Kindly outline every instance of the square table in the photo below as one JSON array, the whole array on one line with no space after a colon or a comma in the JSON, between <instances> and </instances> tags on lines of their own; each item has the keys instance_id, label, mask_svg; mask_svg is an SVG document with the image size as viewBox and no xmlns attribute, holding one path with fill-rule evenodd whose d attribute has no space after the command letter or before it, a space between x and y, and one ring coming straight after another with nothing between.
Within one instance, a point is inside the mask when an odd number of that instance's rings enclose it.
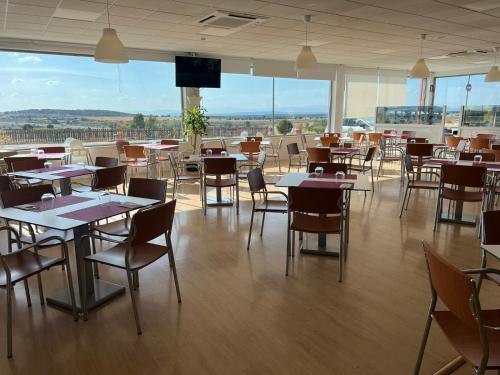
<instances>
[{"instance_id":1,"label":"square table","mask_svg":"<svg viewBox=\"0 0 500 375\"><path fill-rule=\"evenodd\" d=\"M150 144L145 144L143 145L145 150L163 151L166 150L174 150L179 149L179 145L166 145L159 143L148 143Z\"/></svg>"},{"instance_id":2,"label":"square table","mask_svg":"<svg viewBox=\"0 0 500 375\"><path fill-rule=\"evenodd\" d=\"M238 146L242 143L240 142L246 142L246 140L235 140L230 143L231 146ZM260 140L260 145L263 146L269 146L271 145L271 141L267 140L262 140L261 142Z\"/></svg>"},{"instance_id":3,"label":"square table","mask_svg":"<svg viewBox=\"0 0 500 375\"><path fill-rule=\"evenodd\" d=\"M66 152L62 153L47 153L27 154L18 154L11 156L14 157L36 157L40 160L63 160L67 159L70 155L70 153Z\"/></svg>"},{"instance_id":4,"label":"square table","mask_svg":"<svg viewBox=\"0 0 500 375\"><path fill-rule=\"evenodd\" d=\"M61 191L61 195L69 195L72 193L71 182L71 177L80 177L86 175L90 175L94 174L96 170L104 168L89 165L71 164L67 165L57 166L32 170L15 172L10 172L8 175L30 179L37 179L47 181L59 181Z\"/></svg>"},{"instance_id":5,"label":"square table","mask_svg":"<svg viewBox=\"0 0 500 375\"><path fill-rule=\"evenodd\" d=\"M331 174L323 174L319 176L314 173L288 173L281 178L275 185L277 187L296 187L300 186L314 188L314 187L323 188L342 189L344 192L345 202L344 212L346 243L348 242L349 235L349 223L350 205L351 191L371 191L371 184L368 176L364 175L347 175L343 178L339 178L335 175ZM300 248L301 253L318 255L337 256L340 254L336 251L327 251L327 236L324 234L318 234L318 240L317 249Z\"/></svg>"},{"instance_id":6,"label":"square table","mask_svg":"<svg viewBox=\"0 0 500 375\"><path fill-rule=\"evenodd\" d=\"M90 310L125 292L125 287L99 279L94 278L92 266L83 262L83 257L91 254L90 242L88 238L81 240L83 236L88 235L93 222L129 212L136 209L160 203L156 200L113 194L106 195L106 201L100 199L100 194L96 192L89 192L56 198L53 202L38 202L34 203L40 210L26 210L14 207L6 208L0 208L0 217L7 220L11 220L63 231L72 230L74 235L74 246L76 258L77 272L78 293L76 293L77 307L81 313L81 298L86 298ZM48 304L72 312L68 289L66 288L46 298ZM83 282L86 283L87 293L85 297L81 295ZM85 266L85 281L82 275ZM120 203L128 203L127 206L121 206Z\"/></svg>"}]
</instances>

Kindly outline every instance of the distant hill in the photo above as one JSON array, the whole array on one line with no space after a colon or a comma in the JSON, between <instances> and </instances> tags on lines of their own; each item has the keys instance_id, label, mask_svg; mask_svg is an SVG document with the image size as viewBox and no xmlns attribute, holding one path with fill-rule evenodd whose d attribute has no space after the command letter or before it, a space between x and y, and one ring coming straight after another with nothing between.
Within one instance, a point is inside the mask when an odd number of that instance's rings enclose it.
<instances>
[{"instance_id":1,"label":"distant hill","mask_svg":"<svg viewBox=\"0 0 500 375\"><path fill-rule=\"evenodd\" d=\"M13 118L19 117L20 118L24 118L28 117L33 118L61 117L104 117L108 116L112 117L125 116L131 116L131 114L122 112L105 110L84 109L72 110L48 109L30 109L26 110L1 112L0 111L0 116L3 116Z\"/></svg>"}]
</instances>

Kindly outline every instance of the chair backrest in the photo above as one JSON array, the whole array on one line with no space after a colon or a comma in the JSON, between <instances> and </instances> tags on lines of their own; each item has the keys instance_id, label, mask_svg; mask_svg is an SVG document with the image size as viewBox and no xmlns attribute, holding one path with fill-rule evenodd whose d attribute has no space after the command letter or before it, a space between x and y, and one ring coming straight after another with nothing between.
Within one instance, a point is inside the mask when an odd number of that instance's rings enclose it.
<instances>
[{"instance_id":1,"label":"chair backrest","mask_svg":"<svg viewBox=\"0 0 500 375\"><path fill-rule=\"evenodd\" d=\"M454 136L450 136L446 138L446 143L449 148L457 148L460 142L463 138L461 137Z\"/></svg>"},{"instance_id":2,"label":"chair backrest","mask_svg":"<svg viewBox=\"0 0 500 375\"><path fill-rule=\"evenodd\" d=\"M296 143L290 143L288 144L287 145L287 151L289 156L295 155L299 155L300 153L300 149L299 151L298 144Z\"/></svg>"},{"instance_id":3,"label":"chair backrest","mask_svg":"<svg viewBox=\"0 0 500 375\"><path fill-rule=\"evenodd\" d=\"M494 162L495 160L495 154L488 153L472 152L460 152L459 156L459 160L463 160L470 161L474 160L474 157L478 155L482 157L482 161L489 162Z\"/></svg>"},{"instance_id":4,"label":"chair backrest","mask_svg":"<svg viewBox=\"0 0 500 375\"><path fill-rule=\"evenodd\" d=\"M114 167L118 166L119 163L117 158L100 156L96 156L95 161L95 166L100 167L106 167L104 168Z\"/></svg>"},{"instance_id":5,"label":"chair backrest","mask_svg":"<svg viewBox=\"0 0 500 375\"><path fill-rule=\"evenodd\" d=\"M146 158L144 151L144 146L140 145L127 145L123 146L125 152L125 156L130 159L142 159Z\"/></svg>"},{"instance_id":6,"label":"chair backrest","mask_svg":"<svg viewBox=\"0 0 500 375\"><path fill-rule=\"evenodd\" d=\"M432 288L436 293L437 297L442 301L453 315L465 324L472 328L478 328L476 320L473 315L474 311L472 311L470 302L472 298L477 298L475 292L474 281L469 277L444 259L439 255L424 241L423 246L429 273ZM480 314L480 311L475 312Z\"/></svg>"},{"instance_id":7,"label":"chair backrest","mask_svg":"<svg viewBox=\"0 0 500 375\"><path fill-rule=\"evenodd\" d=\"M43 150L45 154L46 153L64 153L66 152L66 148L63 146L49 146L45 147L39 147L38 150Z\"/></svg>"},{"instance_id":8,"label":"chair backrest","mask_svg":"<svg viewBox=\"0 0 500 375\"><path fill-rule=\"evenodd\" d=\"M381 141L382 139L382 133L369 133L368 136L369 141L371 142L375 142L377 143Z\"/></svg>"},{"instance_id":9,"label":"chair backrest","mask_svg":"<svg viewBox=\"0 0 500 375\"><path fill-rule=\"evenodd\" d=\"M307 147L307 136L306 138L305 134L300 134L300 140L302 144L303 149L306 149Z\"/></svg>"},{"instance_id":10,"label":"chair backrest","mask_svg":"<svg viewBox=\"0 0 500 375\"><path fill-rule=\"evenodd\" d=\"M263 139L263 137L259 136L247 136L246 139L246 141L261 142Z\"/></svg>"},{"instance_id":11,"label":"chair backrest","mask_svg":"<svg viewBox=\"0 0 500 375\"><path fill-rule=\"evenodd\" d=\"M173 139L162 139L160 143L163 145L179 145L179 140Z\"/></svg>"},{"instance_id":12,"label":"chair backrest","mask_svg":"<svg viewBox=\"0 0 500 375\"><path fill-rule=\"evenodd\" d=\"M401 138L404 139L411 138L416 136L416 131L404 130L401 133Z\"/></svg>"},{"instance_id":13,"label":"chair backrest","mask_svg":"<svg viewBox=\"0 0 500 375\"><path fill-rule=\"evenodd\" d=\"M492 144L491 147L492 150L500 150L500 144Z\"/></svg>"},{"instance_id":14,"label":"chair backrest","mask_svg":"<svg viewBox=\"0 0 500 375\"><path fill-rule=\"evenodd\" d=\"M488 155L493 155L494 158L493 159L494 162L500 162L500 150L486 149L482 149L481 152L483 156L483 158L488 158L487 154ZM490 161L485 159L484 159L486 161Z\"/></svg>"},{"instance_id":15,"label":"chair backrest","mask_svg":"<svg viewBox=\"0 0 500 375\"><path fill-rule=\"evenodd\" d=\"M309 173L313 173L314 172L316 167L322 167L324 173L333 174L340 172L347 174L348 170L348 165L343 163L317 162L311 162L308 167L308 171Z\"/></svg>"},{"instance_id":16,"label":"chair backrest","mask_svg":"<svg viewBox=\"0 0 500 375\"><path fill-rule=\"evenodd\" d=\"M341 189L320 188L308 187L289 187L289 209L292 211L317 214L341 214L342 210L342 205L343 193Z\"/></svg>"},{"instance_id":17,"label":"chair backrest","mask_svg":"<svg viewBox=\"0 0 500 375\"><path fill-rule=\"evenodd\" d=\"M176 200L165 203L156 205L139 210L132 218L132 229L130 235L130 242L131 246L134 246L146 243L160 236L171 232L175 212Z\"/></svg>"},{"instance_id":18,"label":"chair backrest","mask_svg":"<svg viewBox=\"0 0 500 375\"><path fill-rule=\"evenodd\" d=\"M397 132L393 129L385 129L383 132L383 134L392 134Z\"/></svg>"},{"instance_id":19,"label":"chair backrest","mask_svg":"<svg viewBox=\"0 0 500 375\"><path fill-rule=\"evenodd\" d=\"M224 148L220 147L215 147L217 148L202 148L200 149L200 153L201 155L205 155L207 154L207 150L211 150L213 155L219 155L223 152L227 152L228 151Z\"/></svg>"},{"instance_id":20,"label":"chair backrest","mask_svg":"<svg viewBox=\"0 0 500 375\"><path fill-rule=\"evenodd\" d=\"M413 173L413 167L412 156L408 154L407 153L404 157L404 161L405 169L407 173L408 177L410 173Z\"/></svg>"},{"instance_id":21,"label":"chair backrest","mask_svg":"<svg viewBox=\"0 0 500 375\"><path fill-rule=\"evenodd\" d=\"M171 167L171 168L174 173L174 177L177 178L178 174L178 165L177 161L173 152L168 152L168 157Z\"/></svg>"},{"instance_id":22,"label":"chair backrest","mask_svg":"<svg viewBox=\"0 0 500 375\"><path fill-rule=\"evenodd\" d=\"M322 146L324 146L329 147L331 143L338 143L339 139L338 137L328 136L323 136L321 137L320 138L320 142Z\"/></svg>"},{"instance_id":23,"label":"chair backrest","mask_svg":"<svg viewBox=\"0 0 500 375\"><path fill-rule=\"evenodd\" d=\"M3 207L7 208L19 205L24 204L40 201L43 194L54 194L54 190L52 185L48 184L41 185L36 185L20 189L9 190L1 192L1 199Z\"/></svg>"},{"instance_id":24,"label":"chair backrest","mask_svg":"<svg viewBox=\"0 0 500 375\"><path fill-rule=\"evenodd\" d=\"M7 191L13 190L12 180L11 180L10 176L6 175L0 175L0 193Z\"/></svg>"},{"instance_id":25,"label":"chair backrest","mask_svg":"<svg viewBox=\"0 0 500 375\"><path fill-rule=\"evenodd\" d=\"M159 200L161 202L165 202L167 190L167 181L165 180L152 179L142 178L131 178L129 182L128 189L128 196Z\"/></svg>"},{"instance_id":26,"label":"chair backrest","mask_svg":"<svg viewBox=\"0 0 500 375\"><path fill-rule=\"evenodd\" d=\"M125 182L127 166L125 165L118 166L96 170L94 176L92 186L92 190L100 190L104 189L117 187Z\"/></svg>"},{"instance_id":27,"label":"chair backrest","mask_svg":"<svg viewBox=\"0 0 500 375\"><path fill-rule=\"evenodd\" d=\"M459 152L463 152L465 150L467 143L468 142L464 139L463 139L461 140L460 140L456 149Z\"/></svg>"},{"instance_id":28,"label":"chair backrest","mask_svg":"<svg viewBox=\"0 0 500 375\"><path fill-rule=\"evenodd\" d=\"M263 170L266 159L266 151L260 151L257 158L257 165L261 168L262 168Z\"/></svg>"},{"instance_id":29,"label":"chair backrest","mask_svg":"<svg viewBox=\"0 0 500 375\"><path fill-rule=\"evenodd\" d=\"M406 146L406 153L412 156L420 157L431 156L433 155L433 146L432 144L422 143L408 143Z\"/></svg>"},{"instance_id":30,"label":"chair backrest","mask_svg":"<svg viewBox=\"0 0 500 375\"><path fill-rule=\"evenodd\" d=\"M375 155L375 151L377 150L377 146L370 146L365 157L365 162L369 162L372 161Z\"/></svg>"},{"instance_id":31,"label":"chair backrest","mask_svg":"<svg viewBox=\"0 0 500 375\"><path fill-rule=\"evenodd\" d=\"M8 172L16 172L25 171L44 168L44 163L45 161L36 157L5 157L4 160L7 166Z\"/></svg>"},{"instance_id":32,"label":"chair backrest","mask_svg":"<svg viewBox=\"0 0 500 375\"><path fill-rule=\"evenodd\" d=\"M424 143L428 143L428 139L427 138L417 137L410 137L406 138L408 144L415 143L420 144Z\"/></svg>"},{"instance_id":33,"label":"chair backrest","mask_svg":"<svg viewBox=\"0 0 500 375\"><path fill-rule=\"evenodd\" d=\"M205 174L213 175L236 174L237 170L236 158L227 157L217 157L213 158L204 158L204 170Z\"/></svg>"},{"instance_id":34,"label":"chair backrest","mask_svg":"<svg viewBox=\"0 0 500 375\"><path fill-rule=\"evenodd\" d=\"M486 179L487 169L484 167L473 166L457 165L443 165L441 169L441 182L445 184L457 185L459 186L475 188L480 188L484 187Z\"/></svg>"},{"instance_id":35,"label":"chair backrest","mask_svg":"<svg viewBox=\"0 0 500 375\"><path fill-rule=\"evenodd\" d=\"M125 152L124 150L124 146L126 146L130 145L130 142L125 140L117 140L116 143L116 147L119 154Z\"/></svg>"},{"instance_id":36,"label":"chair backrest","mask_svg":"<svg viewBox=\"0 0 500 375\"><path fill-rule=\"evenodd\" d=\"M330 133L326 132L325 131L324 136L329 137L333 137L340 138L341 134L339 133Z\"/></svg>"},{"instance_id":37,"label":"chair backrest","mask_svg":"<svg viewBox=\"0 0 500 375\"><path fill-rule=\"evenodd\" d=\"M307 149L308 161L311 162L329 162L330 160L330 149L328 148L320 148L310 147L308 148Z\"/></svg>"},{"instance_id":38,"label":"chair backrest","mask_svg":"<svg viewBox=\"0 0 500 375\"><path fill-rule=\"evenodd\" d=\"M276 147L276 151L278 154L281 149L284 139L283 137L280 137L277 148Z\"/></svg>"},{"instance_id":39,"label":"chair backrest","mask_svg":"<svg viewBox=\"0 0 500 375\"><path fill-rule=\"evenodd\" d=\"M483 212L483 220L482 243L489 245L500 245L500 231L498 230L500 227L500 210L493 210L491 211L487 211Z\"/></svg>"},{"instance_id":40,"label":"chair backrest","mask_svg":"<svg viewBox=\"0 0 500 375\"><path fill-rule=\"evenodd\" d=\"M485 138L490 140L491 141L495 140L496 139L496 135L494 134L490 134L485 133L481 134L477 134L476 137L479 138Z\"/></svg>"},{"instance_id":41,"label":"chair backrest","mask_svg":"<svg viewBox=\"0 0 500 375\"><path fill-rule=\"evenodd\" d=\"M469 149L476 150L480 150L484 148L489 148L490 143L490 139L488 138L473 138L469 139Z\"/></svg>"},{"instance_id":42,"label":"chair backrest","mask_svg":"<svg viewBox=\"0 0 500 375\"><path fill-rule=\"evenodd\" d=\"M260 152L260 141L243 141L241 142L240 143L240 151L243 153L256 153Z\"/></svg>"},{"instance_id":43,"label":"chair backrest","mask_svg":"<svg viewBox=\"0 0 500 375\"><path fill-rule=\"evenodd\" d=\"M365 135L365 133L363 132L353 132L352 135L353 140L356 141L361 141Z\"/></svg>"},{"instance_id":44,"label":"chair backrest","mask_svg":"<svg viewBox=\"0 0 500 375\"><path fill-rule=\"evenodd\" d=\"M250 189L251 193L256 193L260 191L265 190L266 186L264 178L262 171L262 169L258 168L257 168L250 170L247 174L247 179Z\"/></svg>"}]
</instances>

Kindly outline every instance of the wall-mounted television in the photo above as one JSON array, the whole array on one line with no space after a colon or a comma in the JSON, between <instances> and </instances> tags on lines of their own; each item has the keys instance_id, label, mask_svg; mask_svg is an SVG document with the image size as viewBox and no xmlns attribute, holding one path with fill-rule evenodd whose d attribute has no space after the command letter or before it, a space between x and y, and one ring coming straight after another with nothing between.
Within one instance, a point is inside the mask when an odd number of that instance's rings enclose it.
<instances>
[{"instance_id":1,"label":"wall-mounted television","mask_svg":"<svg viewBox=\"0 0 500 375\"><path fill-rule=\"evenodd\" d=\"M221 59L201 58L195 57L175 56L176 80L176 87L193 87L220 88L221 72Z\"/></svg>"}]
</instances>

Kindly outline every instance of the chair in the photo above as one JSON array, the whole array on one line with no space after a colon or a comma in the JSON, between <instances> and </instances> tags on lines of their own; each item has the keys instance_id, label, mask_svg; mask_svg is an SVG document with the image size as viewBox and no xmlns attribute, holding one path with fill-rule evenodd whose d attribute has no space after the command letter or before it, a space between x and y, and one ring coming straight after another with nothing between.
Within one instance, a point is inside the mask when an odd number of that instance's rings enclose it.
<instances>
[{"instance_id":1,"label":"chair","mask_svg":"<svg viewBox=\"0 0 500 375\"><path fill-rule=\"evenodd\" d=\"M481 152L484 158L486 154L493 155L494 157L494 162L500 162L500 150L486 149L482 149ZM486 160L484 161L488 161L490 160Z\"/></svg>"},{"instance_id":2,"label":"chair","mask_svg":"<svg viewBox=\"0 0 500 375\"><path fill-rule=\"evenodd\" d=\"M353 143L358 146L361 147L362 144L365 139L366 135L366 133L364 132L353 132L352 135Z\"/></svg>"},{"instance_id":3,"label":"chair","mask_svg":"<svg viewBox=\"0 0 500 375\"><path fill-rule=\"evenodd\" d=\"M475 156L481 156L482 160L482 161L489 162L494 162L495 160L495 154L488 153L472 152L460 152L459 156L459 160L472 161L474 160Z\"/></svg>"},{"instance_id":4,"label":"chair","mask_svg":"<svg viewBox=\"0 0 500 375\"><path fill-rule=\"evenodd\" d=\"M407 154L404 158L404 162L407 178L407 183L402 204L400 214L400 219L403 213L403 209L407 210L412 190L416 189L429 190L439 190L439 182L430 180L422 180L418 178L413 168L413 164L412 160L411 155ZM432 175L436 175L436 172L419 172L422 173L427 173Z\"/></svg>"},{"instance_id":5,"label":"chair","mask_svg":"<svg viewBox=\"0 0 500 375\"><path fill-rule=\"evenodd\" d=\"M119 162L117 158L112 157L96 156L94 165L98 167L109 168L118 166Z\"/></svg>"},{"instance_id":6,"label":"chair","mask_svg":"<svg viewBox=\"0 0 500 375\"><path fill-rule=\"evenodd\" d=\"M415 368L414 374L419 375L424 353L432 322L435 320L454 348L473 368L478 375L484 375L486 370L500 369L500 327L498 327L500 319L500 310L482 310L476 281L469 276L470 274L483 273L484 269L465 271L461 271L445 260L424 241L423 246L428 269L432 296L421 344ZM446 306L447 310L436 310L438 299Z\"/></svg>"},{"instance_id":7,"label":"chair","mask_svg":"<svg viewBox=\"0 0 500 375\"><path fill-rule=\"evenodd\" d=\"M412 138L416 137L416 131L404 130L401 133L401 139L405 139Z\"/></svg>"},{"instance_id":8,"label":"chair","mask_svg":"<svg viewBox=\"0 0 500 375\"><path fill-rule=\"evenodd\" d=\"M469 141L469 152L479 151L484 148L490 148L490 139L488 138L470 138Z\"/></svg>"},{"instance_id":9,"label":"chair","mask_svg":"<svg viewBox=\"0 0 500 375\"><path fill-rule=\"evenodd\" d=\"M337 143L339 142L339 138L337 137L326 136L322 136L321 138L320 136L320 142L322 146L326 147L330 147L330 144L333 143Z\"/></svg>"},{"instance_id":10,"label":"chair","mask_svg":"<svg viewBox=\"0 0 500 375\"><path fill-rule=\"evenodd\" d=\"M14 189L15 187L13 182L10 176L6 175L0 175L0 194L5 191L9 191Z\"/></svg>"},{"instance_id":11,"label":"chair","mask_svg":"<svg viewBox=\"0 0 500 375\"><path fill-rule=\"evenodd\" d=\"M252 209L247 246L247 252L250 247L253 224L254 216L255 213L262 213L262 220L260 233L260 237L262 237L263 233L265 217L266 213L279 213L286 214L288 210L288 198L286 194L280 191L268 191L264 179L263 173L261 168L256 168L247 172L247 177L252 199ZM257 193L261 199L256 198ZM268 196L278 197L274 199Z\"/></svg>"},{"instance_id":12,"label":"chair","mask_svg":"<svg viewBox=\"0 0 500 375\"><path fill-rule=\"evenodd\" d=\"M298 136L301 143L302 147L300 150L300 153L302 153L306 154L307 152L308 145L307 138L305 134L301 134Z\"/></svg>"},{"instance_id":13,"label":"chair","mask_svg":"<svg viewBox=\"0 0 500 375\"><path fill-rule=\"evenodd\" d=\"M403 151L401 147L394 146L383 142L381 144L379 160L380 160L377 175L377 179L382 171L382 175L384 171L383 167L385 163L401 163L401 169L400 171L401 175L401 179L403 179L403 161L402 163L403 155Z\"/></svg>"},{"instance_id":14,"label":"chair","mask_svg":"<svg viewBox=\"0 0 500 375\"><path fill-rule=\"evenodd\" d=\"M500 144L492 144L491 147L492 150L500 150Z\"/></svg>"},{"instance_id":15,"label":"chair","mask_svg":"<svg viewBox=\"0 0 500 375\"><path fill-rule=\"evenodd\" d=\"M280 154L281 149L283 142L283 137L280 137L277 148L276 149L271 141L271 152L267 152L266 150L266 157L273 158L275 159L278 166L279 172L280 175L281 173Z\"/></svg>"},{"instance_id":16,"label":"chair","mask_svg":"<svg viewBox=\"0 0 500 375\"><path fill-rule=\"evenodd\" d=\"M38 150L42 150L45 153L64 153L66 152L66 148L63 146L48 146L46 147L39 147Z\"/></svg>"},{"instance_id":17,"label":"chair","mask_svg":"<svg viewBox=\"0 0 500 375\"><path fill-rule=\"evenodd\" d=\"M372 192L374 192L374 185L373 166L373 162L376 150L377 150L377 146L370 146L365 156L362 164L361 165L357 165L350 163L349 166L349 171L355 171L360 172L364 174L368 171L372 172L371 173L372 183Z\"/></svg>"},{"instance_id":18,"label":"chair","mask_svg":"<svg viewBox=\"0 0 500 375\"><path fill-rule=\"evenodd\" d=\"M123 165L119 165L119 166L100 169L97 169L93 175L92 180L91 186L87 186L83 185L72 189L78 192L99 191L104 191L112 189L118 194L119 194L118 186L122 185L123 194L125 194L125 186L126 178L127 166Z\"/></svg>"},{"instance_id":19,"label":"chair","mask_svg":"<svg viewBox=\"0 0 500 375\"><path fill-rule=\"evenodd\" d=\"M456 149L463 138L462 137L454 136L448 136L450 137L446 137L446 143L448 148L452 150Z\"/></svg>"},{"instance_id":20,"label":"chair","mask_svg":"<svg viewBox=\"0 0 500 375\"><path fill-rule=\"evenodd\" d=\"M117 140L116 143L116 147L118 154L118 158L120 162L125 163L127 162L127 160L125 155L125 151L124 147L130 145L130 142L125 140Z\"/></svg>"},{"instance_id":21,"label":"chair","mask_svg":"<svg viewBox=\"0 0 500 375\"><path fill-rule=\"evenodd\" d=\"M66 146L67 152L69 152L69 163L74 163L74 157L83 157L88 165L92 165L92 159L89 150L85 148L84 144L81 140L72 138L67 138L64 142Z\"/></svg>"},{"instance_id":22,"label":"chair","mask_svg":"<svg viewBox=\"0 0 500 375\"><path fill-rule=\"evenodd\" d=\"M344 163L340 163L320 162L311 162L308 166L308 173L314 173L317 166L323 168L323 173L332 174L334 174L338 172L342 172L345 174L349 173L348 172L348 165Z\"/></svg>"},{"instance_id":23,"label":"chair","mask_svg":"<svg viewBox=\"0 0 500 375\"><path fill-rule=\"evenodd\" d=\"M264 167L267 155L266 151L260 151L258 155L257 159L255 162L251 161L241 164L238 167L239 171L238 175L240 179L247 179L247 174L243 173L243 169L248 168L248 170L246 171L253 169L258 168L264 171Z\"/></svg>"},{"instance_id":24,"label":"chair","mask_svg":"<svg viewBox=\"0 0 500 375\"><path fill-rule=\"evenodd\" d=\"M489 141L494 141L496 139L496 135L494 134L487 134L485 133L481 134L481 133L476 135L477 138L483 138L491 140Z\"/></svg>"},{"instance_id":25,"label":"chair","mask_svg":"<svg viewBox=\"0 0 500 375\"><path fill-rule=\"evenodd\" d=\"M484 195L486 191L486 182L487 170L485 167L461 165L443 165L441 168L441 174L438 199L434 227L435 232L438 222L444 221L442 214L443 200L446 199L450 201L461 202L483 202ZM463 224L475 224L462 221L455 220L452 222L457 222ZM466 188L476 189L468 192Z\"/></svg>"},{"instance_id":26,"label":"chair","mask_svg":"<svg viewBox=\"0 0 500 375\"><path fill-rule=\"evenodd\" d=\"M260 151L260 141L243 141L241 142L240 143L240 152L248 157L249 160L253 160L253 156L254 154L258 154Z\"/></svg>"},{"instance_id":27,"label":"chair","mask_svg":"<svg viewBox=\"0 0 500 375\"><path fill-rule=\"evenodd\" d=\"M289 265L289 257L294 254L295 240L295 231L299 232L319 234L340 234L339 268L339 282L342 282L343 272L343 266L345 259L345 246L343 192L341 189L321 188L297 187L289 187L289 193L287 246L286 269L286 275L288 275Z\"/></svg>"},{"instance_id":28,"label":"chair","mask_svg":"<svg viewBox=\"0 0 500 375\"><path fill-rule=\"evenodd\" d=\"M261 142L262 142L263 138L262 136L247 136L246 139L246 141Z\"/></svg>"},{"instance_id":29,"label":"chair","mask_svg":"<svg viewBox=\"0 0 500 375\"><path fill-rule=\"evenodd\" d=\"M207 187L213 187L218 189L227 188L234 188L236 197L236 205L237 215L239 215L239 184L237 163L236 162L236 158L227 157L229 158L204 158L203 179L203 197L202 201L204 209L204 215L206 215L208 203L207 202ZM222 176L228 176L223 179Z\"/></svg>"},{"instance_id":30,"label":"chair","mask_svg":"<svg viewBox=\"0 0 500 375\"><path fill-rule=\"evenodd\" d=\"M203 199L201 183L201 172L197 170L196 174L192 173L185 173L185 169L181 167L175 158L171 151L169 154L169 159L174 176L174 179L172 191L172 195L173 199L176 198L177 189L181 183L187 182L198 181L200 184L199 190L200 198Z\"/></svg>"},{"instance_id":31,"label":"chair","mask_svg":"<svg viewBox=\"0 0 500 375\"><path fill-rule=\"evenodd\" d=\"M8 172L18 172L44 168L45 161L34 156L35 157L8 157L4 158L5 164L6 162ZM15 183L22 187L30 186L42 183L42 180L35 178L29 178L15 177Z\"/></svg>"},{"instance_id":32,"label":"chair","mask_svg":"<svg viewBox=\"0 0 500 375\"><path fill-rule=\"evenodd\" d=\"M226 148L219 147L221 148L201 148L200 150L200 154L203 155L207 155L207 150L211 150L212 151L212 155L221 155L222 152L227 152Z\"/></svg>"},{"instance_id":33,"label":"chair","mask_svg":"<svg viewBox=\"0 0 500 375\"><path fill-rule=\"evenodd\" d=\"M119 241L92 234L87 236L96 239L103 239L116 244L110 248L82 258L87 263L97 263L126 270L134 315L136 324L137 334L142 334L139 315L134 294L137 285L133 280L133 275L143 268L168 254L169 263L173 273L178 303L181 299L171 237L176 201L172 201L141 209L132 217L130 234L125 241ZM149 242L160 236L165 236L165 246ZM84 321L88 319L88 310L85 298L83 304ZM85 279L85 267L82 267L83 279ZM86 286L84 282L83 295L86 295Z\"/></svg>"},{"instance_id":34,"label":"chair","mask_svg":"<svg viewBox=\"0 0 500 375\"><path fill-rule=\"evenodd\" d=\"M420 169L424 162L429 159L433 157L433 144L423 143L407 143L406 148L406 154L412 156L412 160L416 158L416 166Z\"/></svg>"},{"instance_id":35,"label":"chair","mask_svg":"<svg viewBox=\"0 0 500 375\"><path fill-rule=\"evenodd\" d=\"M126 145L123 146L125 153L127 166L137 171L138 168L146 168L146 177L149 178L149 170L152 165L156 164L156 157L155 153L149 153L146 156L144 146L136 145Z\"/></svg>"},{"instance_id":36,"label":"chair","mask_svg":"<svg viewBox=\"0 0 500 375\"><path fill-rule=\"evenodd\" d=\"M288 173L290 172L290 168L293 167L297 167L298 172L299 171L301 167L305 167L307 165L306 163L302 161L302 157L298 147L298 143L290 143L288 144L287 145L287 149L289 160ZM295 161L294 162L294 158L299 160Z\"/></svg>"},{"instance_id":37,"label":"chair","mask_svg":"<svg viewBox=\"0 0 500 375\"><path fill-rule=\"evenodd\" d=\"M368 133L368 141L370 145L375 145L380 146L382 142L383 137L382 133Z\"/></svg>"},{"instance_id":38,"label":"chair","mask_svg":"<svg viewBox=\"0 0 500 375\"><path fill-rule=\"evenodd\" d=\"M179 140L173 139L163 139L160 141L161 145L179 145Z\"/></svg>"},{"instance_id":39,"label":"chair","mask_svg":"<svg viewBox=\"0 0 500 375\"><path fill-rule=\"evenodd\" d=\"M482 214L482 220L481 243L483 245L500 245L500 231L498 230L500 223L500 210L491 210L489 211L484 211ZM490 279L500 285L500 276L495 273L486 273L479 275L478 284L478 289L480 289L482 282L484 278ZM481 247L481 268L487 268L487 252Z\"/></svg>"},{"instance_id":40,"label":"chair","mask_svg":"<svg viewBox=\"0 0 500 375\"><path fill-rule=\"evenodd\" d=\"M307 160L308 164L312 162L323 162L325 163L330 162L330 148L316 148L311 147L307 148L307 156L308 154Z\"/></svg>"},{"instance_id":41,"label":"chair","mask_svg":"<svg viewBox=\"0 0 500 375\"><path fill-rule=\"evenodd\" d=\"M28 305L31 306L31 299L27 279L32 276L37 276L38 280L40 303L44 304L43 288L40 274L54 266L60 265L64 265L66 269L67 279L74 322L78 320L77 316L75 298L67 245L63 239L58 237L50 237L22 248L19 234L12 228L8 226L1 226L0 232L6 231L10 239L8 253L2 255L0 252L0 288L6 289L6 306L7 310L6 317L7 357L11 358L13 353L12 346L12 321L13 317L12 308L12 296L14 284L23 281ZM61 247L62 256L59 259L38 254L38 249L49 242L57 242ZM17 245L17 249L13 250L12 245L13 243Z\"/></svg>"}]
</instances>

